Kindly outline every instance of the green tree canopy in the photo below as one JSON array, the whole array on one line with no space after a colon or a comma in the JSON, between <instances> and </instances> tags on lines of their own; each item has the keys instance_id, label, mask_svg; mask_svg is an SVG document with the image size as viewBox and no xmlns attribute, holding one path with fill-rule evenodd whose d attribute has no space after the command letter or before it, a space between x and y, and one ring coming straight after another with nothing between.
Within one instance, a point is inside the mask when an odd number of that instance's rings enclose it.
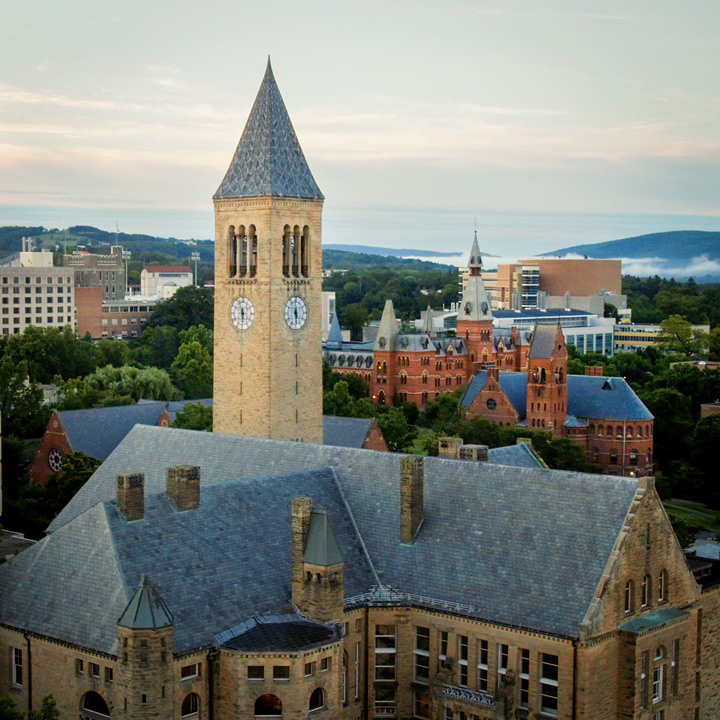
<instances>
[{"instance_id":1,"label":"green tree canopy","mask_svg":"<svg viewBox=\"0 0 720 720\"><path fill-rule=\"evenodd\" d=\"M35 437L42 435L51 415L51 411L48 407L43 405L43 393L41 389L27 380L28 372L28 362L23 360L17 363L6 354L0 361L0 411L2 415L2 430L4 434L13 435L24 438Z\"/></svg>"},{"instance_id":2,"label":"green tree canopy","mask_svg":"<svg viewBox=\"0 0 720 720\"><path fill-rule=\"evenodd\" d=\"M178 330L174 327L168 326L161 326L157 327L148 327L143 330L140 341L135 350L135 359L142 364L165 369L169 369L178 352L180 342Z\"/></svg>"},{"instance_id":3,"label":"green tree canopy","mask_svg":"<svg viewBox=\"0 0 720 720\"><path fill-rule=\"evenodd\" d=\"M186 403L182 411L178 412L175 419L172 424L173 427L203 431L212 431L212 426L213 410L212 406L207 407L201 403Z\"/></svg>"},{"instance_id":4,"label":"green tree canopy","mask_svg":"<svg viewBox=\"0 0 720 720\"><path fill-rule=\"evenodd\" d=\"M193 326L203 325L207 328L213 327L213 297L210 290L193 286L180 287L172 297L157 304L154 312L148 323L148 327L170 326L179 331L188 329Z\"/></svg>"},{"instance_id":5,"label":"green tree canopy","mask_svg":"<svg viewBox=\"0 0 720 720\"><path fill-rule=\"evenodd\" d=\"M673 314L660 322L661 332L659 339L659 344L662 349L688 357L702 356L708 348L708 340L707 333L694 329L691 323L683 319L681 315Z\"/></svg>"},{"instance_id":6,"label":"green tree canopy","mask_svg":"<svg viewBox=\"0 0 720 720\"><path fill-rule=\"evenodd\" d=\"M389 407L387 411L378 416L377 420L379 428L382 432L388 447L391 452L404 452L409 448L417 435L417 430L414 426L409 424L404 413L400 407Z\"/></svg>"},{"instance_id":7,"label":"green tree canopy","mask_svg":"<svg viewBox=\"0 0 720 720\"><path fill-rule=\"evenodd\" d=\"M198 340L190 339L181 345L177 356L171 366L170 371L172 379L185 398L190 399L212 398L213 388L213 362L210 353Z\"/></svg>"}]
</instances>

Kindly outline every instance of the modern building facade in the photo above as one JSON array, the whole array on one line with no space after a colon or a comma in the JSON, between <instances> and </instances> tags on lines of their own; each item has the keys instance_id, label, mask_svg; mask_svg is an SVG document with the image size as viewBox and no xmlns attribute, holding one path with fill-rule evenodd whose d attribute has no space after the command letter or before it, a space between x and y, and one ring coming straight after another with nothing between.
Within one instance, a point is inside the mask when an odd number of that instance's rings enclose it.
<instances>
[{"instance_id":1,"label":"modern building facade","mask_svg":"<svg viewBox=\"0 0 720 720\"><path fill-rule=\"evenodd\" d=\"M112 338L117 339L138 338L154 311L159 299L155 298L151 299L132 296L126 299L103 301L101 287L84 287L75 289L78 335L84 336L88 333L93 339Z\"/></svg>"}]
</instances>

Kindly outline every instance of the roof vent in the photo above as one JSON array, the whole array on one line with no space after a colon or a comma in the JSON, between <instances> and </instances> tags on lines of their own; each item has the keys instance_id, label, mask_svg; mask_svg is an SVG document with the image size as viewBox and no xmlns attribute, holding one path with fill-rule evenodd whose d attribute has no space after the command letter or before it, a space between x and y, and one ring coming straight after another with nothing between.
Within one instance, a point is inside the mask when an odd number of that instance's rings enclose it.
<instances>
[{"instance_id":1,"label":"roof vent","mask_svg":"<svg viewBox=\"0 0 720 720\"><path fill-rule=\"evenodd\" d=\"M613 389L612 382L610 378L607 378L602 386L602 390L611 390Z\"/></svg>"}]
</instances>

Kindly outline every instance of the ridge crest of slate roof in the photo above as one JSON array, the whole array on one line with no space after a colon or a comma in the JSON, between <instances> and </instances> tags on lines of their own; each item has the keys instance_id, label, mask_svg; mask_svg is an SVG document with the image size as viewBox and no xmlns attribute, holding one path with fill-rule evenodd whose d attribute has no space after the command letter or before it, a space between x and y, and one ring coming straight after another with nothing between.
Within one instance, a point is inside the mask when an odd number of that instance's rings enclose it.
<instances>
[{"instance_id":1,"label":"ridge crest of slate roof","mask_svg":"<svg viewBox=\"0 0 720 720\"><path fill-rule=\"evenodd\" d=\"M200 464L204 487L201 504L215 497L213 525L223 538L238 522L226 517L232 497L243 504L243 516L266 523L268 513L279 519L275 550L256 550L258 531L244 527L238 540L241 548L247 545L248 559L233 564L241 566L260 554L258 569L249 566L246 605L232 617L208 621L214 633L258 613L278 612L278 606L268 607L268 597L278 597L280 584L269 594L267 583L281 583L289 595L290 498L304 495L314 498L315 507L327 509L343 556L346 598L362 594L371 584L391 586L399 591L473 609L473 615L492 622L576 638L640 485L637 479L425 457L424 520L413 545L400 545L400 454L183 430L146 427L134 429L57 518L53 531L69 522L86 504L114 497L114 474L131 470L146 473L146 514L170 511L169 502L152 499L164 490L166 467L185 463ZM181 573L169 568L166 580L154 574L153 578L176 618L176 641L182 647L208 640L203 632L184 639L177 632L179 613L177 601L164 583L182 583ZM138 545L123 534L119 552ZM144 521L129 523L119 519L123 528L142 528ZM141 568L126 573L132 582L137 582ZM202 520L206 515L196 512L182 515ZM232 485L233 491L222 492L223 485Z\"/></svg>"},{"instance_id":2,"label":"ridge crest of slate roof","mask_svg":"<svg viewBox=\"0 0 720 720\"><path fill-rule=\"evenodd\" d=\"M269 57L266 71L235 153L225 176L213 197L217 199L267 196L323 200L324 197L314 179L301 148L273 74Z\"/></svg>"}]
</instances>

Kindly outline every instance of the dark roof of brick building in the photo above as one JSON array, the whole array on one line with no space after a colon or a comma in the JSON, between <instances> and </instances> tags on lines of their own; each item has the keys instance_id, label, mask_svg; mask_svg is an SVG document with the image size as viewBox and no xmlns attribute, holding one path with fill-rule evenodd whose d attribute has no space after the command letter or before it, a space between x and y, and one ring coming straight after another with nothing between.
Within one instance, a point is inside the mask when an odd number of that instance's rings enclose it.
<instances>
[{"instance_id":1,"label":"dark roof of brick building","mask_svg":"<svg viewBox=\"0 0 720 720\"><path fill-rule=\"evenodd\" d=\"M276 82L268 59L267 69L236 151L225 176L214 196L215 199L268 196L313 199L324 199L312 175L299 143Z\"/></svg>"}]
</instances>

